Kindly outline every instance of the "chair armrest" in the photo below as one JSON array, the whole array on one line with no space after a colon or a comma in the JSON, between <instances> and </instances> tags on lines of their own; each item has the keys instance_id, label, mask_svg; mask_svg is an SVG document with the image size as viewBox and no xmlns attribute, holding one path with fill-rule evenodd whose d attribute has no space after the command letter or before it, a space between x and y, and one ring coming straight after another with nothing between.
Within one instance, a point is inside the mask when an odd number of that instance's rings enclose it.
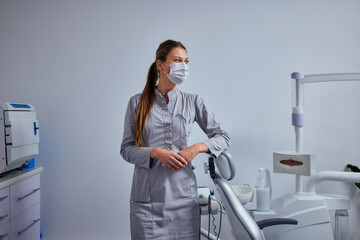
<instances>
[{"instance_id":1,"label":"chair armrest","mask_svg":"<svg viewBox=\"0 0 360 240\"><path fill-rule=\"evenodd\" d=\"M261 230L262 229L270 226L281 225L287 225L285 224L297 225L298 223L298 221L294 219L286 218L270 218L272 219L268 219L262 220L257 222L257 224Z\"/></svg>"}]
</instances>

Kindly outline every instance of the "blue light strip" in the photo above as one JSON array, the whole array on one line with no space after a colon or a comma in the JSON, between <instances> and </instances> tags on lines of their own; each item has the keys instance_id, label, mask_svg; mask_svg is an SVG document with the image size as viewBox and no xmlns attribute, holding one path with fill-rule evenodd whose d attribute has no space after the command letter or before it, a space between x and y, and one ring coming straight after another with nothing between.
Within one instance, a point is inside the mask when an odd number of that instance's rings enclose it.
<instances>
[{"instance_id":1,"label":"blue light strip","mask_svg":"<svg viewBox=\"0 0 360 240\"><path fill-rule=\"evenodd\" d=\"M31 107L29 105L25 104L10 104L12 107L17 108L23 108L30 109Z\"/></svg>"}]
</instances>

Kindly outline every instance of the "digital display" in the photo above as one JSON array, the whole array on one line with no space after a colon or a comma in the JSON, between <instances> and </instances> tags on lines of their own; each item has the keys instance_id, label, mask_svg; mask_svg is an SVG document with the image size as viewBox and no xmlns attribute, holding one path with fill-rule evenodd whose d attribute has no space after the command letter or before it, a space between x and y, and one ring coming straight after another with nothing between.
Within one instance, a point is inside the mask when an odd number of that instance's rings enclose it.
<instances>
[{"instance_id":1,"label":"digital display","mask_svg":"<svg viewBox=\"0 0 360 240\"><path fill-rule=\"evenodd\" d=\"M11 104L12 107L17 108L31 108L29 105L25 104Z\"/></svg>"}]
</instances>

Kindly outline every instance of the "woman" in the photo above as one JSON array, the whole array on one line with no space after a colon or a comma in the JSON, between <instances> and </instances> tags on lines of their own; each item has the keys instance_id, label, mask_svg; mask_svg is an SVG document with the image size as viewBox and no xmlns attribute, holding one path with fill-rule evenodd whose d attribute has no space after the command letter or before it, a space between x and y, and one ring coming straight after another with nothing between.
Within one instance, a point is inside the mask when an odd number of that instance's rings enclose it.
<instances>
[{"instance_id":1,"label":"woman","mask_svg":"<svg viewBox=\"0 0 360 240\"><path fill-rule=\"evenodd\" d=\"M178 41L168 40L160 44L156 54L156 58L148 70L147 82L142 93L133 96L129 101L125 117L123 140L121 146L121 155L127 161L135 165L133 179L130 202L130 215L131 235L132 239L155 239L159 240L178 239L190 240L199 238L199 210L197 202L197 188L196 179L190 162L201 152L208 152L217 156L224 150L228 148L230 141L228 134L220 128L220 124L215 120L214 116L208 109L200 96L180 91L177 86L187 79L188 73L188 60L186 48ZM203 142L188 146L188 141L194 120L196 121L209 138Z\"/></svg>"}]
</instances>

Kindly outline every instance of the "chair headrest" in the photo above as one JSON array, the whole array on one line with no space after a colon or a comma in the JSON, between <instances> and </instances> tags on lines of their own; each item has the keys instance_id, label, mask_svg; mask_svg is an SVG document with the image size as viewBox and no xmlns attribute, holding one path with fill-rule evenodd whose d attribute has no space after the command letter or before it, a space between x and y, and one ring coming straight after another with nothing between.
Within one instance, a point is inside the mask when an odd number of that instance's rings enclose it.
<instances>
[{"instance_id":1,"label":"chair headrest","mask_svg":"<svg viewBox=\"0 0 360 240\"><path fill-rule=\"evenodd\" d=\"M236 172L235 170L235 166L231 156L227 151L223 151L219 156L220 157L215 158L215 163L218 170L222 178L228 181L232 180L234 177Z\"/></svg>"}]
</instances>

